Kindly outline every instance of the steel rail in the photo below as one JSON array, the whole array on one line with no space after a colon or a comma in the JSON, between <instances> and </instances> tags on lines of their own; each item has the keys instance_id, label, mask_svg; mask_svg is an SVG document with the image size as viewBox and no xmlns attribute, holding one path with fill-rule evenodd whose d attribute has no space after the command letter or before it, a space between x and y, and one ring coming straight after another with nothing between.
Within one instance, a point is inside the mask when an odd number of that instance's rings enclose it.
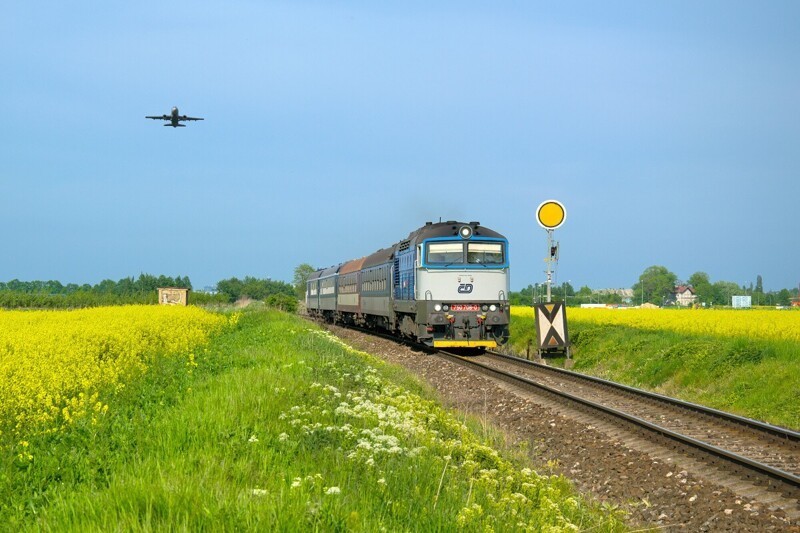
<instances>
[{"instance_id":1,"label":"steel rail","mask_svg":"<svg viewBox=\"0 0 800 533\"><path fill-rule=\"evenodd\" d=\"M537 389L546 393L623 421L670 441L732 463L746 472L768 478L775 488L788 487L792 498L797 498L800 493L800 477L795 475L676 432L635 416L559 390L518 375L505 372L476 361L472 358L433 348L407 338L400 338L384 333L355 326L349 326L338 324L338 326L376 336L418 349L468 367L472 366L481 372L514 384L520 384L530 389ZM561 372L600 384L690 409L706 415L717 417L716 413L729 417L737 422L766 431L774 436L773 431L780 431L778 435L797 442L800 436L797 432L680 400L594 377L562 369L542 365L517 357L486 351L491 356L504 358L516 363L544 368L549 371Z\"/></svg>"},{"instance_id":2,"label":"steel rail","mask_svg":"<svg viewBox=\"0 0 800 533\"><path fill-rule=\"evenodd\" d=\"M800 477L795 475L759 462L662 427L632 415L562 391L523 377L496 369L479 362L463 356L439 350L434 353L439 356L458 363L476 368L480 371L511 383L521 384L529 388L537 389L552 395L617 418L671 440L715 457L724 459L741 467L771 479L791 488L795 492L800 490Z\"/></svg>"},{"instance_id":3,"label":"steel rail","mask_svg":"<svg viewBox=\"0 0 800 533\"><path fill-rule=\"evenodd\" d=\"M791 442L800 442L800 433L789 429L701 405L603 379L560 368L549 366L518 357L486 350L486 354L495 357L501 358L522 366L530 366L537 369L564 375L605 386L614 389L623 391L659 402L686 409L734 424L748 427Z\"/></svg>"}]
</instances>

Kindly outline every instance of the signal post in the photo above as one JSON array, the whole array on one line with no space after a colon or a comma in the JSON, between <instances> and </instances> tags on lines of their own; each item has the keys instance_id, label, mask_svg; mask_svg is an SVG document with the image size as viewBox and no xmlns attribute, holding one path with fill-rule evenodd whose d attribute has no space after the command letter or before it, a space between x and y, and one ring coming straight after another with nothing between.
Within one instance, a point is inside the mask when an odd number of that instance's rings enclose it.
<instances>
[{"instance_id":1,"label":"signal post","mask_svg":"<svg viewBox=\"0 0 800 533\"><path fill-rule=\"evenodd\" d=\"M562 225L566 218L566 211L563 205L556 200L546 200L540 204L537 210L537 221L547 232L547 246L548 254L545 260L547 266L546 271L546 303L534 305L537 340L538 345L536 358L537 362L543 362L542 356L546 353L564 353L566 357L565 368L571 368L574 363L571 357L567 326L566 311L566 302L552 302L552 293L551 289L552 281L553 264L558 262L559 243L553 240L554 230Z\"/></svg>"}]
</instances>

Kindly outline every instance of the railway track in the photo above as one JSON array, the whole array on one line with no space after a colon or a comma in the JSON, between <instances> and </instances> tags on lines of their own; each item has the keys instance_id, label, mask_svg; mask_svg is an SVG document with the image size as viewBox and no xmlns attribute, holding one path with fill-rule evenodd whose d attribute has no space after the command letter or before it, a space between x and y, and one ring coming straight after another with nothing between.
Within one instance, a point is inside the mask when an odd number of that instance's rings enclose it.
<instances>
[{"instance_id":1,"label":"railway track","mask_svg":"<svg viewBox=\"0 0 800 533\"><path fill-rule=\"evenodd\" d=\"M749 498L784 511L790 520L800 520L800 433L709 408L577 373L540 364L525 359L487 351L484 355L470 356L437 350L403 339L356 327L349 328L444 358L542 397L545 405L563 405L615 433L628 434L631 443L638 441L647 452L665 457L684 456L695 471L703 471L707 478Z\"/></svg>"},{"instance_id":2,"label":"railway track","mask_svg":"<svg viewBox=\"0 0 800 533\"><path fill-rule=\"evenodd\" d=\"M631 427L636 431L669 447L687 452L691 456L726 470L735 470L740 477L755 485L796 501L800 498L800 433L697 405L585 375L532 362L524 359L491 352L479 356L467 357L449 352L436 351L436 355L469 367L493 377L593 412L597 415Z\"/></svg>"}]
</instances>

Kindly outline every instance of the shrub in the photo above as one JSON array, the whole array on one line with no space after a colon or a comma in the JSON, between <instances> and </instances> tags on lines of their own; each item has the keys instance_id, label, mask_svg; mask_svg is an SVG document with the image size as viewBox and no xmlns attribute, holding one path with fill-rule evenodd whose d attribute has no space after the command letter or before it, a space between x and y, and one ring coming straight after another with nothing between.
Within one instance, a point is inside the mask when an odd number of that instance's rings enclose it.
<instances>
[{"instance_id":1,"label":"shrub","mask_svg":"<svg viewBox=\"0 0 800 533\"><path fill-rule=\"evenodd\" d=\"M295 297L284 294L274 294L269 296L266 300L266 304L270 307L292 313L296 313L298 308L298 302Z\"/></svg>"}]
</instances>

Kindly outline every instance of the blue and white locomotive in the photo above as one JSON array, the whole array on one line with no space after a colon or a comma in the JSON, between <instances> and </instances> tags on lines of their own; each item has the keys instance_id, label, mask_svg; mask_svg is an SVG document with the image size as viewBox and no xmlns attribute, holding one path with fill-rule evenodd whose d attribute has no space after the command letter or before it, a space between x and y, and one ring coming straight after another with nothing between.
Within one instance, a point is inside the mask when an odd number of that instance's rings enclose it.
<instances>
[{"instance_id":1,"label":"blue and white locomotive","mask_svg":"<svg viewBox=\"0 0 800 533\"><path fill-rule=\"evenodd\" d=\"M475 222L466 223L449 221L436 223L429 222L396 244L365 257L314 272L307 281L306 304L309 314L332 322L377 328L417 340L433 347L490 348L507 343L510 311L508 241L504 236Z\"/></svg>"}]
</instances>

